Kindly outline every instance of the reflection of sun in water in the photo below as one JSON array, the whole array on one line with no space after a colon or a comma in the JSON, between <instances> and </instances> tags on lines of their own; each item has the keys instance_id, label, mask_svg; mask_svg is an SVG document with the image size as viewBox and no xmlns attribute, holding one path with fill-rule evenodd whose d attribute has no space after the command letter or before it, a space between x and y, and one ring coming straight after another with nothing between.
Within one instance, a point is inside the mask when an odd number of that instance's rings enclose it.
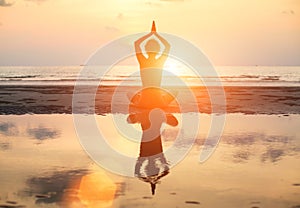
<instances>
[{"instance_id":1,"label":"reflection of sun in water","mask_svg":"<svg viewBox=\"0 0 300 208\"><path fill-rule=\"evenodd\" d=\"M83 204L90 208L95 207L110 207L114 198L116 189L116 186L112 180L103 172L96 172L98 173L94 173L83 176L80 182L79 191L79 198Z\"/></svg>"},{"instance_id":2,"label":"reflection of sun in water","mask_svg":"<svg viewBox=\"0 0 300 208\"><path fill-rule=\"evenodd\" d=\"M167 62L166 60L164 69L169 72L173 73L175 75L180 76L188 69L184 69L186 68L185 65L176 60L172 58L168 57Z\"/></svg>"},{"instance_id":3,"label":"reflection of sun in water","mask_svg":"<svg viewBox=\"0 0 300 208\"><path fill-rule=\"evenodd\" d=\"M201 81L193 70L189 67L183 63L173 58L169 57L168 58L164 66L164 71L163 76L162 85L166 86L170 85L170 86L174 85L175 86L180 86L203 85Z\"/></svg>"},{"instance_id":4,"label":"reflection of sun in water","mask_svg":"<svg viewBox=\"0 0 300 208\"><path fill-rule=\"evenodd\" d=\"M68 188L68 189L74 191L65 192L63 198L64 200L63 207L70 207L74 208L81 207L92 208L107 207L111 207L114 199L117 187L113 180L102 170L100 169L92 173L87 174L83 176L78 180L72 182Z\"/></svg>"}]
</instances>

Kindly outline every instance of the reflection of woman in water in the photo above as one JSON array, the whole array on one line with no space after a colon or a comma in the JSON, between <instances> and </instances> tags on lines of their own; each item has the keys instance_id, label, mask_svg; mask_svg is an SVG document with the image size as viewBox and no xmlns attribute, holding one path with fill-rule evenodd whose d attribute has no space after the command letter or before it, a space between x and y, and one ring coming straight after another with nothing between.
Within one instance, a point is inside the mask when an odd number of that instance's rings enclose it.
<instances>
[{"instance_id":1,"label":"reflection of woman in water","mask_svg":"<svg viewBox=\"0 0 300 208\"><path fill-rule=\"evenodd\" d=\"M163 152L161 137L160 131L161 127L164 122L172 126L178 125L177 119L171 114L166 114L163 110L155 108L157 109L150 109L137 113L130 114L127 120L130 123L140 123L143 131L142 136L142 140L140 146L140 153L135 168L135 176L151 185L152 194L154 194L156 186L160 178L161 178L169 173L169 169L168 164Z\"/></svg>"},{"instance_id":2,"label":"reflection of woman in water","mask_svg":"<svg viewBox=\"0 0 300 208\"><path fill-rule=\"evenodd\" d=\"M160 87L161 82L162 70L170 49L170 44L161 36L156 32L155 24L153 20L152 30L150 33L142 37L136 41L135 42L135 46L136 56L138 60L140 66L141 80L142 78L143 87L148 87L152 86L156 87ZM160 45L158 41L153 38L147 41L145 45L145 50L147 54L148 57L145 57L142 51L141 46L142 42L151 37L152 35L156 37L164 45L164 49L160 56L157 55L160 51Z\"/></svg>"}]
</instances>

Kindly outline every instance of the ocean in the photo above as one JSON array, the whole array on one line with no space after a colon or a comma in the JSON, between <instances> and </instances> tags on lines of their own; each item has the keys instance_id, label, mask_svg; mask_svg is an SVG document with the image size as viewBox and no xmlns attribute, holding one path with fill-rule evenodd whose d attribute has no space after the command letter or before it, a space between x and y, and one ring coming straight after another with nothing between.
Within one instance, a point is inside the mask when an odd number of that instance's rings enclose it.
<instances>
[{"instance_id":1,"label":"ocean","mask_svg":"<svg viewBox=\"0 0 300 208\"><path fill-rule=\"evenodd\" d=\"M86 100L81 100L79 105L78 112L82 112L88 106L98 114L112 113L111 106L117 106L116 112L127 113L129 101L128 95L136 93L142 86L138 67L117 65L111 68L96 66L76 66L28 67L0 67L0 114L32 114L73 113L72 106L74 86L82 86L79 93L95 100L95 106ZM162 87L175 93L176 98L180 101L181 110L174 108L169 110L174 113L183 112L191 112L212 113L212 98L226 96L226 106L220 105L215 108L217 113L225 112L230 113L259 114L300 114L300 67L264 67L254 66L216 67L217 76L198 77L193 71L182 65L174 65L165 67L162 79ZM104 76L100 75L103 70L107 70ZM192 108L196 102L198 109ZM220 88L220 82L224 87ZM194 96L190 96L191 90Z\"/></svg>"},{"instance_id":2,"label":"ocean","mask_svg":"<svg viewBox=\"0 0 300 208\"><path fill-rule=\"evenodd\" d=\"M102 67L78 66L0 66L0 85L74 85L81 70L85 67L90 68L87 73L81 75L80 78L81 83L89 85L99 85L100 77L98 77L98 69ZM214 85L220 78L220 80L224 86L300 86L300 66L222 66L220 67L215 67L218 77L214 76L202 77L200 78L208 85ZM103 67L108 70L102 78L101 76L101 85L116 86L123 82L122 84L129 85L141 85L140 79L137 66L126 66L116 65L111 68L107 67ZM166 71L170 71L181 78L183 82L190 86L198 86L204 85L203 82L199 82L199 78L193 71L182 65L177 65L176 67L168 66L166 67ZM163 77L162 83L169 83L172 78L168 74Z\"/></svg>"}]
</instances>

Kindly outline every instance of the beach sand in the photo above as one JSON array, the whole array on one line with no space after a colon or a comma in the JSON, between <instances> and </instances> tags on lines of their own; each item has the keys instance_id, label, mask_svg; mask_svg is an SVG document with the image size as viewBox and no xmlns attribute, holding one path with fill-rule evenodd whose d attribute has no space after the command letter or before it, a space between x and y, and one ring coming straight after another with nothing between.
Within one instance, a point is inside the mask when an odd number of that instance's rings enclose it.
<instances>
[{"instance_id":1,"label":"beach sand","mask_svg":"<svg viewBox=\"0 0 300 208\"><path fill-rule=\"evenodd\" d=\"M204 163L199 163L199 156L209 128L210 114L200 114L201 124L197 139L193 147L183 161L170 170L170 174L161 179L161 183L157 185L156 195L151 196L150 185L135 178L118 176L100 168L90 159L81 146L75 132L72 115L59 114L31 115L0 115L0 207L148 207L232 207L259 208L268 207L277 208L282 207L295 208L300 206L300 153L299 114L253 115L245 115L241 114L227 114L226 125L220 142L214 154ZM167 130L162 134L163 144L165 148L173 144L176 128ZM101 124L105 123L105 128L115 132L114 127L107 121L112 119L112 114L96 116L96 120ZM122 148L125 138L113 132L109 142L116 148ZM133 143L128 151L132 156L137 157L139 148L138 143ZM88 184L88 192L83 183Z\"/></svg>"},{"instance_id":2,"label":"beach sand","mask_svg":"<svg viewBox=\"0 0 300 208\"><path fill-rule=\"evenodd\" d=\"M217 106L215 112L219 112L251 114L300 114L300 87L256 87L226 86L224 89L226 97L226 109L222 106ZM73 86L0 86L0 114L4 115L13 114L17 115L30 113L33 114L57 114L64 113L68 114L72 113L72 106ZM95 114L102 114L111 113L111 100L117 87L107 86L99 86L96 96L90 92L93 87L86 86L79 92L95 100ZM196 110L191 108L191 103L198 103L199 112L204 113L211 113L212 109L209 95L205 87L192 87L191 90L196 97L196 101L186 98L184 103L181 103L183 110L179 112L191 112ZM114 112L128 113L128 101L126 95L131 92L132 94L140 88L136 87L125 86L118 88L118 95L123 96L115 105L119 107ZM79 104L78 113L83 112L92 105L85 100L81 100ZM176 91L178 97L184 97L188 90L184 88L171 88L171 91ZM172 107L171 112L178 112L180 110ZM217 93L221 91L215 90ZM216 96L212 94L210 96Z\"/></svg>"}]
</instances>

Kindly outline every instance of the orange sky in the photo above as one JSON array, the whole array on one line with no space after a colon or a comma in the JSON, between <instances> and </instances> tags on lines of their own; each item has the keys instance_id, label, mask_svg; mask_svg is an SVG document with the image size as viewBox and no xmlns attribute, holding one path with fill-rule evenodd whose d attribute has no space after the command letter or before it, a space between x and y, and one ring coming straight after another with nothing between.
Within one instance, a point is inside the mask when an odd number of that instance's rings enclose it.
<instances>
[{"instance_id":1,"label":"orange sky","mask_svg":"<svg viewBox=\"0 0 300 208\"><path fill-rule=\"evenodd\" d=\"M158 31L174 34L192 42L205 52L215 65L300 65L300 0L294 0L158 0L46 0L0 0L0 65L76 65L84 63L91 53L104 44L118 37L134 33L149 31L153 18L157 23Z\"/></svg>"}]
</instances>

